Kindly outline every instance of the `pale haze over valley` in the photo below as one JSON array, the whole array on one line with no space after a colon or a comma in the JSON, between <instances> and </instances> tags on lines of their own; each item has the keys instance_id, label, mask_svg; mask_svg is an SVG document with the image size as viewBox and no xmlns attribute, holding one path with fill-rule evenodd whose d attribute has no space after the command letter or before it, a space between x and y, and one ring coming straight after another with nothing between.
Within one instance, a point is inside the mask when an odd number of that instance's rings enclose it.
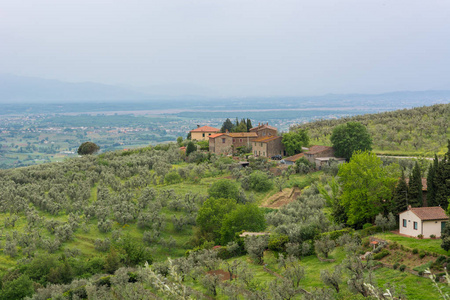
<instances>
[{"instance_id":1,"label":"pale haze over valley","mask_svg":"<svg viewBox=\"0 0 450 300\"><path fill-rule=\"evenodd\" d=\"M90 82L113 85L140 93L168 95L175 93L221 97L226 96L306 96L333 93L382 93L394 91L450 90L450 22L450 1L425 1L323 1L274 1L270 0L224 1L198 0L131 1L41 0L26 1L4 0L0 2L0 73L24 77L34 77L75 83Z\"/></svg>"}]
</instances>

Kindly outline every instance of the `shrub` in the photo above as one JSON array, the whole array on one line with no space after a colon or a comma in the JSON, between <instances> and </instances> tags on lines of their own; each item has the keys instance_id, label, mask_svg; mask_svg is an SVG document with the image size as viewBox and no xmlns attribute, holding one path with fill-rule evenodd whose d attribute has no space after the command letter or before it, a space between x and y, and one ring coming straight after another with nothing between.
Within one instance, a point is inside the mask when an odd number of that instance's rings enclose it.
<instances>
[{"instance_id":1,"label":"shrub","mask_svg":"<svg viewBox=\"0 0 450 300\"><path fill-rule=\"evenodd\" d=\"M273 182L272 182L267 174L261 171L256 171L251 174L249 178L250 184L250 188L256 191L260 191L265 192L271 190L273 186Z\"/></svg>"},{"instance_id":2,"label":"shrub","mask_svg":"<svg viewBox=\"0 0 450 300\"><path fill-rule=\"evenodd\" d=\"M426 253L422 250L421 252L420 250L419 256L421 259L425 257L426 255Z\"/></svg>"},{"instance_id":3,"label":"shrub","mask_svg":"<svg viewBox=\"0 0 450 300\"><path fill-rule=\"evenodd\" d=\"M399 268L400 271L403 272L405 271L406 267L406 265L401 265Z\"/></svg>"},{"instance_id":4,"label":"shrub","mask_svg":"<svg viewBox=\"0 0 450 300\"><path fill-rule=\"evenodd\" d=\"M370 226L372 227L368 227L359 231L360 236L363 237L369 236L374 234L378 232L381 232L381 227L377 226Z\"/></svg>"},{"instance_id":5,"label":"shrub","mask_svg":"<svg viewBox=\"0 0 450 300\"><path fill-rule=\"evenodd\" d=\"M336 240L341 236L345 234L353 235L354 231L352 228L344 228L344 229L327 232L321 234L320 237L322 237L326 235L328 235L332 240Z\"/></svg>"},{"instance_id":6,"label":"shrub","mask_svg":"<svg viewBox=\"0 0 450 300\"><path fill-rule=\"evenodd\" d=\"M418 254L418 249L416 248L415 247L412 251L413 254Z\"/></svg>"},{"instance_id":7,"label":"shrub","mask_svg":"<svg viewBox=\"0 0 450 300\"><path fill-rule=\"evenodd\" d=\"M397 261L393 266L394 271L396 269L397 269L400 265Z\"/></svg>"},{"instance_id":8,"label":"shrub","mask_svg":"<svg viewBox=\"0 0 450 300\"><path fill-rule=\"evenodd\" d=\"M269 249L275 252L285 252L286 250L286 243L290 242L289 241L289 237L285 235L282 235L278 236L270 236L268 246Z\"/></svg>"},{"instance_id":9,"label":"shrub","mask_svg":"<svg viewBox=\"0 0 450 300\"><path fill-rule=\"evenodd\" d=\"M430 236L431 239L435 239L436 237L437 236L433 234L431 235Z\"/></svg>"},{"instance_id":10,"label":"shrub","mask_svg":"<svg viewBox=\"0 0 450 300\"><path fill-rule=\"evenodd\" d=\"M399 248L399 246L398 242L395 242L389 245L390 250L391 249L394 250Z\"/></svg>"},{"instance_id":11,"label":"shrub","mask_svg":"<svg viewBox=\"0 0 450 300\"><path fill-rule=\"evenodd\" d=\"M423 239L423 235L421 234L420 233L417 237L420 239Z\"/></svg>"},{"instance_id":12,"label":"shrub","mask_svg":"<svg viewBox=\"0 0 450 300\"><path fill-rule=\"evenodd\" d=\"M363 225L363 229L365 229L369 228L373 226L374 225L370 223L366 223Z\"/></svg>"},{"instance_id":13,"label":"shrub","mask_svg":"<svg viewBox=\"0 0 450 300\"><path fill-rule=\"evenodd\" d=\"M418 270L418 275L421 276L423 276L424 272L423 270L419 271Z\"/></svg>"},{"instance_id":14,"label":"shrub","mask_svg":"<svg viewBox=\"0 0 450 300\"><path fill-rule=\"evenodd\" d=\"M181 182L181 177L178 172L174 171L170 171L172 172L167 173L165 177L164 178L165 182L170 185L171 184L173 184Z\"/></svg>"},{"instance_id":15,"label":"shrub","mask_svg":"<svg viewBox=\"0 0 450 300\"><path fill-rule=\"evenodd\" d=\"M382 251L374 255L373 257L375 260L379 260L385 257L391 253L386 249L383 249Z\"/></svg>"}]
</instances>

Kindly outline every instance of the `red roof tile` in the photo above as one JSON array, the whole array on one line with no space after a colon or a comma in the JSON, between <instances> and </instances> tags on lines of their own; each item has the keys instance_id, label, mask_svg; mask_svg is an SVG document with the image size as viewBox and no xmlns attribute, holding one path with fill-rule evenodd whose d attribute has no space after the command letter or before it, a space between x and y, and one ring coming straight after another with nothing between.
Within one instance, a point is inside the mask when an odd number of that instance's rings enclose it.
<instances>
[{"instance_id":1,"label":"red roof tile","mask_svg":"<svg viewBox=\"0 0 450 300\"><path fill-rule=\"evenodd\" d=\"M270 129L278 131L276 130L279 130L275 127L271 126L267 124L264 124L260 125L256 127L251 128L250 131L255 131L265 129Z\"/></svg>"},{"instance_id":2,"label":"red roof tile","mask_svg":"<svg viewBox=\"0 0 450 300\"><path fill-rule=\"evenodd\" d=\"M310 147L308 152L305 153L310 154L315 154L320 153L327 150L334 148L332 147L319 145L315 145Z\"/></svg>"},{"instance_id":3,"label":"red roof tile","mask_svg":"<svg viewBox=\"0 0 450 300\"><path fill-rule=\"evenodd\" d=\"M208 126L201 126L203 127L199 127L190 131L191 132L219 132L220 130L220 129Z\"/></svg>"},{"instance_id":4,"label":"red roof tile","mask_svg":"<svg viewBox=\"0 0 450 300\"><path fill-rule=\"evenodd\" d=\"M418 217L423 221L432 220L440 220L449 219L444 210L440 207L420 207L416 208L411 208L410 210Z\"/></svg>"},{"instance_id":5,"label":"red roof tile","mask_svg":"<svg viewBox=\"0 0 450 300\"><path fill-rule=\"evenodd\" d=\"M305 155L303 154L305 153L298 153L300 154L296 154L292 156L285 158L284 160L295 162L296 161Z\"/></svg>"},{"instance_id":6,"label":"red roof tile","mask_svg":"<svg viewBox=\"0 0 450 300\"><path fill-rule=\"evenodd\" d=\"M215 133L217 134L210 135L209 138L215 138L226 134L224 133Z\"/></svg>"},{"instance_id":7,"label":"red roof tile","mask_svg":"<svg viewBox=\"0 0 450 300\"><path fill-rule=\"evenodd\" d=\"M262 142L264 143L272 141L277 139L281 139L281 136L264 136L266 137L261 137L253 140L253 142Z\"/></svg>"},{"instance_id":8,"label":"red roof tile","mask_svg":"<svg viewBox=\"0 0 450 300\"><path fill-rule=\"evenodd\" d=\"M229 133L228 135L235 138L238 137L248 137L252 138L253 137L257 137L258 135L254 132L237 132L235 133Z\"/></svg>"}]
</instances>

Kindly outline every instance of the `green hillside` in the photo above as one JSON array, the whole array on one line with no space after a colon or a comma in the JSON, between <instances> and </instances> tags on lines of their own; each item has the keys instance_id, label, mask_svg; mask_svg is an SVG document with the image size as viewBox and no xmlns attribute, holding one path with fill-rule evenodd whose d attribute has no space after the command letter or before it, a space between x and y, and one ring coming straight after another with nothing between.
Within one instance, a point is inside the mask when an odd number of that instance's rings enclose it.
<instances>
[{"instance_id":1,"label":"green hillside","mask_svg":"<svg viewBox=\"0 0 450 300\"><path fill-rule=\"evenodd\" d=\"M341 218L350 220L351 212L342 211L337 204L345 185L334 177L340 169L336 164L317 172L306 166L282 166L262 158L249 158L250 167L242 168L237 161L245 159L217 156L196 150L187 157L175 143L127 151L119 151L70 159L63 162L0 171L0 215L1 235L0 273L1 285L0 299L20 299L27 296L33 299L358 299L380 295L387 289L398 297L413 299L436 299L439 293L431 280L418 274L412 268L429 268L439 277L448 259L438 240L431 240L421 250L421 244L388 237L390 242L379 247L364 261L359 256L373 249L367 236L380 232L382 227L362 225L368 220L373 222L380 208L373 209L371 216L364 216L359 223L342 222ZM386 177L398 175L399 165L393 164L382 167ZM261 236L239 237L243 231L262 232ZM274 200L284 203L279 209L269 208ZM395 262L406 266L402 270L391 268ZM390 199L393 191L387 189L382 196ZM438 284L445 293L450 290L446 285ZM300 197L286 198L298 190Z\"/></svg>"},{"instance_id":2,"label":"green hillside","mask_svg":"<svg viewBox=\"0 0 450 300\"><path fill-rule=\"evenodd\" d=\"M394 155L420 155L432 157L436 153L443 155L446 151L447 140L450 138L450 104L440 104L436 105L420 107L411 109L406 109L375 114L368 114L331 120L324 120L298 125L299 128L308 129L313 144L322 144L331 146L330 138L332 133L333 128L337 125L352 121L360 122L367 127L373 139L373 147L374 151L381 154Z\"/></svg>"}]
</instances>

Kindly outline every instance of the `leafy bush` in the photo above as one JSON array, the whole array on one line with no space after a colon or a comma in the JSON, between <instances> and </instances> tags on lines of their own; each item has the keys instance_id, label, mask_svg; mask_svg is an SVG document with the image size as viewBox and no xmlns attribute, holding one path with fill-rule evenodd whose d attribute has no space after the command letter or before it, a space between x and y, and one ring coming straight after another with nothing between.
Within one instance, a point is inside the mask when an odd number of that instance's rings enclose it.
<instances>
[{"instance_id":1,"label":"leafy bush","mask_svg":"<svg viewBox=\"0 0 450 300\"><path fill-rule=\"evenodd\" d=\"M266 192L267 191L271 190L273 186L273 182L272 182L267 174L261 171L256 171L251 174L249 178L250 184L250 188L256 191Z\"/></svg>"},{"instance_id":2,"label":"leafy bush","mask_svg":"<svg viewBox=\"0 0 450 300\"><path fill-rule=\"evenodd\" d=\"M321 234L320 237L325 236L327 235L331 238L329 239L336 240L341 236L345 234L353 235L354 231L354 229L350 228L344 228L344 229L327 232Z\"/></svg>"},{"instance_id":3,"label":"leafy bush","mask_svg":"<svg viewBox=\"0 0 450 300\"><path fill-rule=\"evenodd\" d=\"M181 182L181 177L178 172L175 171L171 171L165 175L164 179L167 184L173 184Z\"/></svg>"},{"instance_id":4,"label":"leafy bush","mask_svg":"<svg viewBox=\"0 0 450 300\"><path fill-rule=\"evenodd\" d=\"M412 251L413 254L418 254L418 249L416 248L415 247Z\"/></svg>"},{"instance_id":5,"label":"leafy bush","mask_svg":"<svg viewBox=\"0 0 450 300\"><path fill-rule=\"evenodd\" d=\"M406 267L406 265L401 265L399 268L399 269L401 272L405 271Z\"/></svg>"},{"instance_id":6,"label":"leafy bush","mask_svg":"<svg viewBox=\"0 0 450 300\"><path fill-rule=\"evenodd\" d=\"M424 236L421 234L420 233L417 237L420 239L423 239Z\"/></svg>"},{"instance_id":7,"label":"leafy bush","mask_svg":"<svg viewBox=\"0 0 450 300\"><path fill-rule=\"evenodd\" d=\"M368 227L359 231L360 236L363 237L369 236L382 231L381 228L382 227L374 226L370 226L372 227Z\"/></svg>"},{"instance_id":8,"label":"leafy bush","mask_svg":"<svg viewBox=\"0 0 450 300\"><path fill-rule=\"evenodd\" d=\"M371 223L366 223L363 225L363 229L366 229L371 227L374 225Z\"/></svg>"},{"instance_id":9,"label":"leafy bush","mask_svg":"<svg viewBox=\"0 0 450 300\"><path fill-rule=\"evenodd\" d=\"M400 265L400 263L396 262L393 266L393 268L394 270L398 268Z\"/></svg>"},{"instance_id":10,"label":"leafy bush","mask_svg":"<svg viewBox=\"0 0 450 300\"><path fill-rule=\"evenodd\" d=\"M390 253L387 249L383 249L382 251L374 255L373 257L375 260L379 260L389 255Z\"/></svg>"},{"instance_id":11,"label":"leafy bush","mask_svg":"<svg viewBox=\"0 0 450 300\"><path fill-rule=\"evenodd\" d=\"M268 247L271 251L280 252L285 252L286 250L286 243L290 242L289 241L289 237L285 235L273 235L275 236L270 236L269 240Z\"/></svg>"}]
</instances>

